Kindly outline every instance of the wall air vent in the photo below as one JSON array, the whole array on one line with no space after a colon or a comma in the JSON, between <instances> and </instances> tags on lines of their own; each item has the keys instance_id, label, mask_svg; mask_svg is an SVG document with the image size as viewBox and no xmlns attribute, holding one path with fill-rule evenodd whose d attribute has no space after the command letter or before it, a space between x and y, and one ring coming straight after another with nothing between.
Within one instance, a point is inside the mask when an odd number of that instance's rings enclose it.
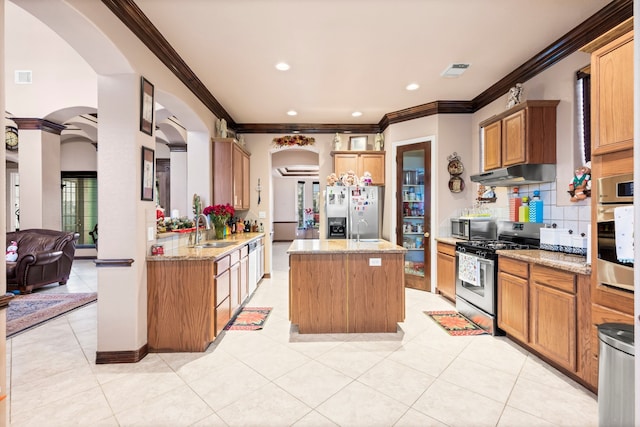
<instances>
[{"instance_id":1,"label":"wall air vent","mask_svg":"<svg viewBox=\"0 0 640 427\"><path fill-rule=\"evenodd\" d=\"M15 73L15 83L18 84L31 84L32 82L32 71L30 70L16 70Z\"/></svg>"},{"instance_id":2,"label":"wall air vent","mask_svg":"<svg viewBox=\"0 0 640 427\"><path fill-rule=\"evenodd\" d=\"M469 68L470 64L466 63L453 63L448 66L441 74L442 78L443 77L453 78L458 77L462 74Z\"/></svg>"}]
</instances>

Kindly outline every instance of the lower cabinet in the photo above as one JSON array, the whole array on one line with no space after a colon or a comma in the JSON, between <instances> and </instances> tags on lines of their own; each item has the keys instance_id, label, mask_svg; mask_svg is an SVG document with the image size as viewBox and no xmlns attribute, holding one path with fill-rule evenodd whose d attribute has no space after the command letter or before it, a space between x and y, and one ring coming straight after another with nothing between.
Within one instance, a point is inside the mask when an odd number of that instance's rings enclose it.
<instances>
[{"instance_id":1,"label":"lower cabinet","mask_svg":"<svg viewBox=\"0 0 640 427\"><path fill-rule=\"evenodd\" d=\"M533 263L508 258L501 256L499 261L498 286L498 324L510 337L518 341L553 365L569 374L586 386L594 390L592 362L590 283L590 277Z\"/></svg>"},{"instance_id":2,"label":"lower cabinet","mask_svg":"<svg viewBox=\"0 0 640 427\"><path fill-rule=\"evenodd\" d=\"M529 266L526 262L505 258L500 258L499 264L498 283L498 326L508 334L513 337L523 342L529 342L529 287L528 282Z\"/></svg>"},{"instance_id":3,"label":"lower cabinet","mask_svg":"<svg viewBox=\"0 0 640 427\"><path fill-rule=\"evenodd\" d=\"M438 292L451 301L455 301L456 289L456 273L455 250L455 245L438 242L437 245L437 288Z\"/></svg>"}]
</instances>

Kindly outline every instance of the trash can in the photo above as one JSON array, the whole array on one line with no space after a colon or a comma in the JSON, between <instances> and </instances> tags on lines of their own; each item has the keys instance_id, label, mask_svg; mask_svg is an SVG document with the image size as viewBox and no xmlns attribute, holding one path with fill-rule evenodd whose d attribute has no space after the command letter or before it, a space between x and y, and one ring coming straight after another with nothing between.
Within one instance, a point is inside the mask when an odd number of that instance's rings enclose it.
<instances>
[{"instance_id":1,"label":"trash can","mask_svg":"<svg viewBox=\"0 0 640 427\"><path fill-rule=\"evenodd\" d=\"M626 427L635 425L634 394L634 326L629 324L607 323L598 326L599 348L598 402L599 424L602 427Z\"/></svg>"}]
</instances>

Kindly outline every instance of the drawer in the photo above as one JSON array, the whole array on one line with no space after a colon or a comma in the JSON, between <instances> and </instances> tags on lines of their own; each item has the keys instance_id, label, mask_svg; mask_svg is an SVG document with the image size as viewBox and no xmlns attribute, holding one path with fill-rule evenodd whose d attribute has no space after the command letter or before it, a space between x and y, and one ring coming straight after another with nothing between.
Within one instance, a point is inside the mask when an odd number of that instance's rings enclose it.
<instances>
[{"instance_id":1,"label":"drawer","mask_svg":"<svg viewBox=\"0 0 640 427\"><path fill-rule=\"evenodd\" d=\"M229 269L230 265L230 256L227 255L222 258L218 259L215 263L215 269L214 273L216 276Z\"/></svg>"},{"instance_id":2,"label":"drawer","mask_svg":"<svg viewBox=\"0 0 640 427\"><path fill-rule=\"evenodd\" d=\"M216 313L216 337L220 333L229 321L231 317L230 299L228 298L220 303L215 309Z\"/></svg>"},{"instance_id":3,"label":"drawer","mask_svg":"<svg viewBox=\"0 0 640 427\"><path fill-rule=\"evenodd\" d=\"M237 251L234 251L229 255L230 259L230 265L233 265L238 263L240 259L240 250L235 250Z\"/></svg>"},{"instance_id":4,"label":"drawer","mask_svg":"<svg viewBox=\"0 0 640 427\"><path fill-rule=\"evenodd\" d=\"M535 264L532 267L532 279L534 282L560 290L574 294L576 293L576 278L575 274Z\"/></svg>"},{"instance_id":5,"label":"drawer","mask_svg":"<svg viewBox=\"0 0 640 427\"><path fill-rule=\"evenodd\" d=\"M501 256L500 255L498 264L499 268L499 271L505 272L525 279L529 277L529 265L527 262Z\"/></svg>"},{"instance_id":6,"label":"drawer","mask_svg":"<svg viewBox=\"0 0 640 427\"><path fill-rule=\"evenodd\" d=\"M455 247L456 246L447 244L441 243L437 243L437 251L451 256L455 256Z\"/></svg>"}]
</instances>

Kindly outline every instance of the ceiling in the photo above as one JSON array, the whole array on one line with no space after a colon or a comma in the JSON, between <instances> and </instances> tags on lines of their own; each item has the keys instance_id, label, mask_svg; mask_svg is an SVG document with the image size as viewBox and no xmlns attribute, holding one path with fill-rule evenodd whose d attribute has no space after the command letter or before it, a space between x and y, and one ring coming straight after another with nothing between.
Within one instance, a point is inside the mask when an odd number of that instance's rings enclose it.
<instances>
[{"instance_id":1,"label":"ceiling","mask_svg":"<svg viewBox=\"0 0 640 427\"><path fill-rule=\"evenodd\" d=\"M266 124L311 130L325 124L325 130L377 130L389 115L437 101L467 101L452 104L458 108L473 110L487 90L494 87L493 99L507 92L510 86L498 87L510 73L547 49L559 46L556 42L608 4L611 0L482 0L183 0L102 0L106 5L135 32L132 15L144 16L147 37L161 34L182 62L178 68L187 74L186 82L200 81L207 105L220 118L226 118L231 128L247 132L270 129ZM440 75L451 63L469 63L468 71L456 78L444 78ZM275 65L282 60L291 65L290 71L277 71ZM631 0L614 0L609 7L624 4L630 8ZM409 91L404 88L410 83L420 84L419 90ZM362 117L352 117L353 111L361 111ZM286 115L289 110L297 111L297 116ZM546 58L546 65L556 60Z\"/></svg>"}]
</instances>

